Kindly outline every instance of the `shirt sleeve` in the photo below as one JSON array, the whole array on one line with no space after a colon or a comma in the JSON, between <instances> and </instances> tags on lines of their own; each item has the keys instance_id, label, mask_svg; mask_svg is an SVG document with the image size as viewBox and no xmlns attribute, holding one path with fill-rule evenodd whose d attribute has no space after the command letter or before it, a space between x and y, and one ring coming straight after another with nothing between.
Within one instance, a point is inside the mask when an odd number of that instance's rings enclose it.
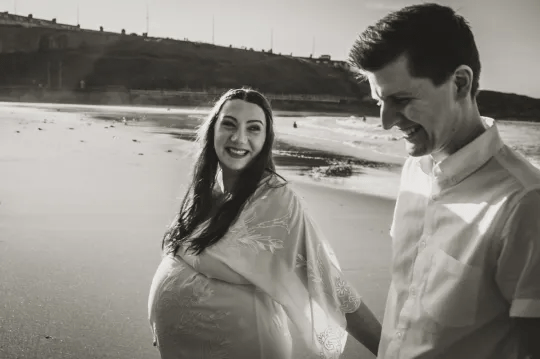
<instances>
[{"instance_id":1,"label":"shirt sleeve","mask_svg":"<svg viewBox=\"0 0 540 359\"><path fill-rule=\"evenodd\" d=\"M512 211L502 231L502 248L498 260L496 278L497 283L503 295L510 304L510 317L517 317L540 318L540 189L534 189L523 196Z\"/></svg>"},{"instance_id":2,"label":"shirt sleeve","mask_svg":"<svg viewBox=\"0 0 540 359\"><path fill-rule=\"evenodd\" d=\"M361 303L360 297L354 288L347 282L342 273L337 259L323 234L306 211L301 200L285 185L258 199L254 205L246 209L239 221L219 245L210 251L215 256L223 256L221 261L227 261L227 265L281 305L309 348L321 358L339 358L344 349L347 337L345 314L356 311Z\"/></svg>"}]
</instances>

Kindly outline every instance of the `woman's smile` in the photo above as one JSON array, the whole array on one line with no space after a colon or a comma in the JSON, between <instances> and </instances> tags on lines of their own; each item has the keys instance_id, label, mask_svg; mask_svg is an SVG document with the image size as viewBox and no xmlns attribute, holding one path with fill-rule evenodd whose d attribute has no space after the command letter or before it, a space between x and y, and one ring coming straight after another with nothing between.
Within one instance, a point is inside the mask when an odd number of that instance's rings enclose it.
<instances>
[{"instance_id":1,"label":"woman's smile","mask_svg":"<svg viewBox=\"0 0 540 359\"><path fill-rule=\"evenodd\" d=\"M249 154L249 151L244 149L240 149L235 147L226 147L226 150L229 155L230 156L234 158L239 158L237 159L243 158Z\"/></svg>"}]
</instances>

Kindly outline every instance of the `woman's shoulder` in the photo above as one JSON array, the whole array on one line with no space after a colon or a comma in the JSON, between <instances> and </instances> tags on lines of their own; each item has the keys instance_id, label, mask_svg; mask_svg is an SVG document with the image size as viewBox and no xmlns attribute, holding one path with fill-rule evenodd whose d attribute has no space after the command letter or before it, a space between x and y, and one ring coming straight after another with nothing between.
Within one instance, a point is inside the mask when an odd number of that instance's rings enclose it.
<instances>
[{"instance_id":1,"label":"woman's shoulder","mask_svg":"<svg viewBox=\"0 0 540 359\"><path fill-rule=\"evenodd\" d=\"M260 186L262 190L267 196L271 193L273 197L278 197L291 191L288 181L282 176L275 172L271 172L265 177L261 181Z\"/></svg>"},{"instance_id":2,"label":"woman's shoulder","mask_svg":"<svg viewBox=\"0 0 540 359\"><path fill-rule=\"evenodd\" d=\"M274 188L278 188L286 186L289 183L286 179L276 172L268 170L265 174L266 174L260 182L260 185L265 187Z\"/></svg>"},{"instance_id":3,"label":"woman's shoulder","mask_svg":"<svg viewBox=\"0 0 540 359\"><path fill-rule=\"evenodd\" d=\"M264 184L260 195L257 199L262 202L271 203L282 208L286 208L289 206L293 206L297 208L302 208L302 203L301 199L285 178L276 173L273 173L269 175Z\"/></svg>"}]
</instances>

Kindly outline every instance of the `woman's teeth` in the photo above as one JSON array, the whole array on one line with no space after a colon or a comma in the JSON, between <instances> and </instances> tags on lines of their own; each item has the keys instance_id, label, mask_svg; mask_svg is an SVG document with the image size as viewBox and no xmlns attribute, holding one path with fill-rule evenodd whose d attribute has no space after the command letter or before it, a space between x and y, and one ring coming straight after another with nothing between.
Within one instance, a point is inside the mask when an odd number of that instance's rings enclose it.
<instances>
[{"instance_id":1,"label":"woman's teeth","mask_svg":"<svg viewBox=\"0 0 540 359\"><path fill-rule=\"evenodd\" d=\"M247 154L249 152L245 150L241 150L232 148L228 148L227 150L234 155L238 156L242 156Z\"/></svg>"}]
</instances>

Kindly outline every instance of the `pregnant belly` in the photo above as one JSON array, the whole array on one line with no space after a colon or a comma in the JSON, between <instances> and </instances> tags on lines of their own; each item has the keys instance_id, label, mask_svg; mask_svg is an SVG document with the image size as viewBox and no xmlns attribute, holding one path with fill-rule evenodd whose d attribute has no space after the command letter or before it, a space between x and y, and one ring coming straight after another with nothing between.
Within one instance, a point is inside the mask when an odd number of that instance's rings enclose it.
<instances>
[{"instance_id":1,"label":"pregnant belly","mask_svg":"<svg viewBox=\"0 0 540 359\"><path fill-rule=\"evenodd\" d=\"M153 282L149 305L151 323L154 329L162 358L205 357L211 358L230 357L242 358L251 355L258 357L261 350L277 350L283 353L271 353L266 357L286 358L289 347L286 322L280 307L250 285L238 285L208 278L198 272L178 258L165 258L159 267Z\"/></svg>"}]
</instances>

